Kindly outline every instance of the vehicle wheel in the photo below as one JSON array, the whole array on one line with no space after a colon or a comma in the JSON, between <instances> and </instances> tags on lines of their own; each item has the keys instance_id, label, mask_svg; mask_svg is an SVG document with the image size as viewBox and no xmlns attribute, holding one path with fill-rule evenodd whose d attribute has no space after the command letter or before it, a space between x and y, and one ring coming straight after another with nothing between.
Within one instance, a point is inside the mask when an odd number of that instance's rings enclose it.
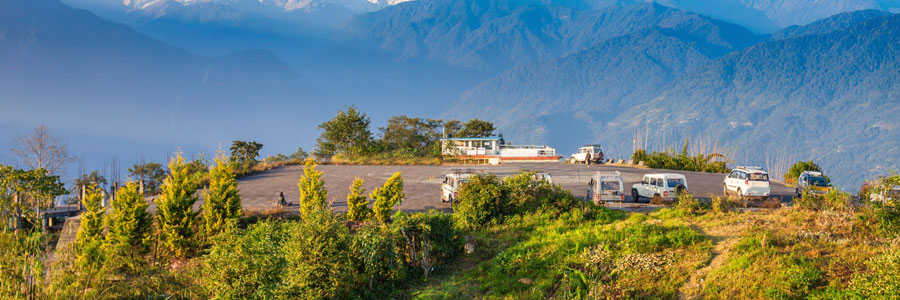
<instances>
[{"instance_id":1,"label":"vehicle wheel","mask_svg":"<svg viewBox=\"0 0 900 300\"><path fill-rule=\"evenodd\" d=\"M577 162L575 158L573 157L574 158L570 158L570 164L576 164Z\"/></svg>"},{"instance_id":2,"label":"vehicle wheel","mask_svg":"<svg viewBox=\"0 0 900 300\"><path fill-rule=\"evenodd\" d=\"M675 191L676 195L681 195L687 193L687 190L685 186L680 184L675 187Z\"/></svg>"},{"instance_id":3,"label":"vehicle wheel","mask_svg":"<svg viewBox=\"0 0 900 300\"><path fill-rule=\"evenodd\" d=\"M727 185L724 185L723 183L723 194L726 198L727 196L728 198L729 192L727 188Z\"/></svg>"},{"instance_id":4,"label":"vehicle wheel","mask_svg":"<svg viewBox=\"0 0 900 300\"><path fill-rule=\"evenodd\" d=\"M633 202L639 202L640 198L640 197L636 189L634 189L633 188L632 193Z\"/></svg>"},{"instance_id":5,"label":"vehicle wheel","mask_svg":"<svg viewBox=\"0 0 900 300\"><path fill-rule=\"evenodd\" d=\"M747 205L748 207L746 199L743 194L741 189L739 187L736 191L736 194L738 198L738 200L740 200L744 208L745 207L746 209Z\"/></svg>"},{"instance_id":6,"label":"vehicle wheel","mask_svg":"<svg viewBox=\"0 0 900 300\"><path fill-rule=\"evenodd\" d=\"M655 194L651 200L650 203L656 205L660 205L664 204L662 197L658 194Z\"/></svg>"}]
</instances>

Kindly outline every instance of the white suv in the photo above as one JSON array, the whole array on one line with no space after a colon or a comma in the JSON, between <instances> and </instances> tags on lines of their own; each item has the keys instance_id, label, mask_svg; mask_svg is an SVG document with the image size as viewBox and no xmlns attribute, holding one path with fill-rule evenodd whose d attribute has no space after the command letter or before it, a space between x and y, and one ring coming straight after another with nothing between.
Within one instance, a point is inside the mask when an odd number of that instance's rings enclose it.
<instances>
[{"instance_id":1,"label":"white suv","mask_svg":"<svg viewBox=\"0 0 900 300\"><path fill-rule=\"evenodd\" d=\"M453 202L457 198L459 189L464 185L469 182L470 179L475 176L474 172L469 171L467 172L454 172L446 175L442 183L441 188L441 202Z\"/></svg>"},{"instance_id":2,"label":"white suv","mask_svg":"<svg viewBox=\"0 0 900 300\"><path fill-rule=\"evenodd\" d=\"M683 174L667 173L660 174L645 174L641 182L632 186L632 193L633 201L637 202L642 197L651 199L651 203L660 203L664 200L671 200L675 198L676 194L688 192L688 187L686 178Z\"/></svg>"},{"instance_id":3,"label":"white suv","mask_svg":"<svg viewBox=\"0 0 900 300\"><path fill-rule=\"evenodd\" d=\"M732 194L736 195L740 198L757 198L765 200L769 197L771 191L770 188L768 173L760 167L752 167L738 166L724 179L723 188L723 192L726 196Z\"/></svg>"},{"instance_id":4,"label":"white suv","mask_svg":"<svg viewBox=\"0 0 900 300\"><path fill-rule=\"evenodd\" d=\"M578 149L576 153L571 155L569 162L573 164L578 163L586 163L587 155L590 154L592 163L602 163L604 159L603 151L601 145L586 145Z\"/></svg>"}]
</instances>

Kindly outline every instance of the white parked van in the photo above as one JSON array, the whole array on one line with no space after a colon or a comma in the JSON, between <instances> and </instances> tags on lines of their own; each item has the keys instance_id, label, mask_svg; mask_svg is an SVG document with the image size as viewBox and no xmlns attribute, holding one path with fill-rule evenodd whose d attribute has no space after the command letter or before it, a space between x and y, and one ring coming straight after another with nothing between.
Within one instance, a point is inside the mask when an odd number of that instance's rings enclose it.
<instances>
[{"instance_id":1,"label":"white parked van","mask_svg":"<svg viewBox=\"0 0 900 300\"><path fill-rule=\"evenodd\" d=\"M760 167L752 167L738 166L724 179L723 188L723 192L726 196L733 194L740 198L757 198L765 201L769 196L771 191L770 188L768 173Z\"/></svg>"},{"instance_id":2,"label":"white parked van","mask_svg":"<svg viewBox=\"0 0 900 300\"><path fill-rule=\"evenodd\" d=\"M671 200L675 198L677 194L688 192L688 184L685 176L681 174L671 173L662 173L658 174L645 174L641 183L633 185L631 193L636 203L641 198L650 198L652 203L658 203L664 200Z\"/></svg>"},{"instance_id":3,"label":"white parked van","mask_svg":"<svg viewBox=\"0 0 900 300\"><path fill-rule=\"evenodd\" d=\"M624 187L624 182L619 171L613 172L598 172L594 174L589 182L586 200L592 201L598 204L601 202L612 201L616 201L623 202L625 198Z\"/></svg>"}]
</instances>

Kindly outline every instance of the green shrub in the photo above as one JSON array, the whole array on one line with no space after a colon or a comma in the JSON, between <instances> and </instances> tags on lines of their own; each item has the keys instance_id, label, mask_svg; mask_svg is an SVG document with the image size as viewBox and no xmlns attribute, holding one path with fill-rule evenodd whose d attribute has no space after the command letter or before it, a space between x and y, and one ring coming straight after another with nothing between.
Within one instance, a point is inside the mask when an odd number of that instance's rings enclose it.
<instances>
[{"instance_id":1,"label":"green shrub","mask_svg":"<svg viewBox=\"0 0 900 300\"><path fill-rule=\"evenodd\" d=\"M850 284L850 289L855 291L869 299L875 299L891 295L895 297L900 294L900 252L896 249L876 256L866 261L865 264L868 270L855 273L852 278Z\"/></svg>"},{"instance_id":2,"label":"green shrub","mask_svg":"<svg viewBox=\"0 0 900 300\"><path fill-rule=\"evenodd\" d=\"M802 257L786 257L782 259L779 273L777 275L777 285L770 287L765 290L765 294L768 298L777 299L804 299L818 286L822 285L822 272L817 269L814 263Z\"/></svg>"},{"instance_id":3,"label":"green shrub","mask_svg":"<svg viewBox=\"0 0 900 300\"><path fill-rule=\"evenodd\" d=\"M500 216L500 212L501 202L504 196L501 180L495 175L478 175L471 178L469 182L460 188L458 195L453 207L453 216L455 225L462 229L467 230L475 229L489 222L493 219Z\"/></svg>"},{"instance_id":4,"label":"green shrub","mask_svg":"<svg viewBox=\"0 0 900 300\"><path fill-rule=\"evenodd\" d=\"M851 201L852 196L848 193L840 191L836 189L831 189L825 195L817 196L811 193L805 193L799 198L794 198L795 205L800 208L808 210L819 211L827 210L836 211L848 210L853 208Z\"/></svg>"},{"instance_id":5,"label":"green shrub","mask_svg":"<svg viewBox=\"0 0 900 300\"><path fill-rule=\"evenodd\" d=\"M0 229L0 277L0 299L40 299L44 277L43 250L43 244L47 237L44 233L37 231L8 232Z\"/></svg>"},{"instance_id":6,"label":"green shrub","mask_svg":"<svg viewBox=\"0 0 900 300\"><path fill-rule=\"evenodd\" d=\"M405 255L402 250L402 244L406 241L402 241L399 235L388 227L372 224L367 224L358 228L352 239L351 258L356 273L355 294L363 298L372 299L381 299L396 298L398 290L408 277L407 266L404 262Z\"/></svg>"},{"instance_id":7,"label":"green shrub","mask_svg":"<svg viewBox=\"0 0 900 300\"><path fill-rule=\"evenodd\" d=\"M537 185L546 185L546 181L541 181L535 182L534 178L535 172L521 172L517 174L503 179L503 187L507 193L507 197L506 205L500 208L506 213L520 213L538 208L536 191Z\"/></svg>"},{"instance_id":8,"label":"green shrub","mask_svg":"<svg viewBox=\"0 0 900 300\"><path fill-rule=\"evenodd\" d=\"M804 171L812 171L821 172L821 168L817 164L812 161L800 161L791 166L788 172L784 174L784 179L785 183L796 184L799 177Z\"/></svg>"},{"instance_id":9,"label":"green shrub","mask_svg":"<svg viewBox=\"0 0 900 300\"><path fill-rule=\"evenodd\" d=\"M463 249L461 233L453 224L453 216L432 210L427 213L420 213L410 214L398 213L394 223L392 227L401 234L405 243L401 243L399 253L404 254L404 261L412 267L416 267L427 278L433 270L439 270L441 266L450 263Z\"/></svg>"},{"instance_id":10,"label":"green shrub","mask_svg":"<svg viewBox=\"0 0 900 300\"><path fill-rule=\"evenodd\" d=\"M893 203L870 202L869 209L871 213L871 217L877 226L877 231L884 236L891 237L897 236L900 232L900 207Z\"/></svg>"},{"instance_id":11,"label":"green shrub","mask_svg":"<svg viewBox=\"0 0 900 300\"><path fill-rule=\"evenodd\" d=\"M328 209L321 208L308 211L302 222L298 222L290 231L286 248L286 258L288 265L285 275L286 291L282 298L303 299L340 299L348 297L354 285L354 275L348 250L353 243L348 228L332 213Z\"/></svg>"},{"instance_id":12,"label":"green shrub","mask_svg":"<svg viewBox=\"0 0 900 300\"><path fill-rule=\"evenodd\" d=\"M692 171L716 173L727 173L729 170L726 165L725 155L720 153L699 153L692 156L688 154L689 142L686 140L681 152L676 154L671 150L664 152L654 152L648 155L645 149L637 149L631 156L634 161L644 161L646 166L651 168Z\"/></svg>"},{"instance_id":13,"label":"green shrub","mask_svg":"<svg viewBox=\"0 0 900 300\"><path fill-rule=\"evenodd\" d=\"M285 255L285 245L289 235L288 227L290 223L270 221L264 221L252 225L244 231L236 230L230 230L224 231L212 239L213 245L207 255L203 257L201 268L201 288L207 297L221 299L272 299L282 297L285 275L288 265Z\"/></svg>"},{"instance_id":14,"label":"green shrub","mask_svg":"<svg viewBox=\"0 0 900 300\"><path fill-rule=\"evenodd\" d=\"M676 201L673 208L687 215L691 215L699 213L703 210L701 203L692 195L688 193L683 193L677 196Z\"/></svg>"}]
</instances>

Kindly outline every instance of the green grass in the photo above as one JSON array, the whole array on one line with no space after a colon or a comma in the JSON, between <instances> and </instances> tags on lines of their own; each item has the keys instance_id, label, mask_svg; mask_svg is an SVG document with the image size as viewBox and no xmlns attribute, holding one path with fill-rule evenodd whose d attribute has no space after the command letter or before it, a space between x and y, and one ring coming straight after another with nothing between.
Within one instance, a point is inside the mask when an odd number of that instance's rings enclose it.
<instances>
[{"instance_id":1,"label":"green grass","mask_svg":"<svg viewBox=\"0 0 900 300\"><path fill-rule=\"evenodd\" d=\"M580 298L608 296L643 297L658 295L668 298L674 297L689 272L708 259L710 242L698 232L684 225L668 225L656 224L646 215L624 213L601 208L597 217L582 220L576 210L556 218L543 214L529 215L494 226L487 231L494 233L507 232L523 232L523 235L506 235L513 238L506 241L509 246L492 257L463 272L437 279L428 284L413 289L412 296L418 299L455 299L466 298L511 299Z\"/></svg>"}]
</instances>

